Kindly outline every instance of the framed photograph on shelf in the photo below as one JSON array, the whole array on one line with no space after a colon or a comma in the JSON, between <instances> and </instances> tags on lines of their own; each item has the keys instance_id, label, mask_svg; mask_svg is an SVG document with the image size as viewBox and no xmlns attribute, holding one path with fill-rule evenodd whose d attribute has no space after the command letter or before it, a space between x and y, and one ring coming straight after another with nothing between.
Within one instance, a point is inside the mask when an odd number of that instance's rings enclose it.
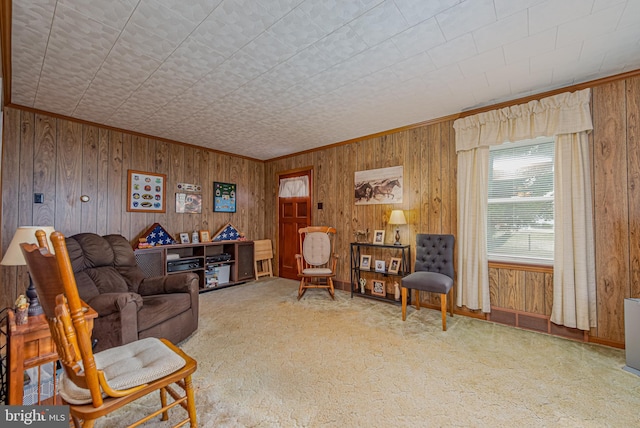
<instances>
[{"instance_id":1,"label":"framed photograph on shelf","mask_svg":"<svg viewBox=\"0 0 640 428\"><path fill-rule=\"evenodd\" d=\"M210 238L209 231L207 230L200 230L199 233L200 238L200 242L210 242L211 239Z\"/></svg>"},{"instance_id":2,"label":"framed photograph on shelf","mask_svg":"<svg viewBox=\"0 0 640 428\"><path fill-rule=\"evenodd\" d=\"M371 267L371 255L361 255L360 260L360 269L369 270Z\"/></svg>"},{"instance_id":3,"label":"framed photograph on shelf","mask_svg":"<svg viewBox=\"0 0 640 428\"><path fill-rule=\"evenodd\" d=\"M236 213L236 184L228 183L214 182L214 187L213 191L214 195L214 212L219 212Z\"/></svg>"},{"instance_id":4,"label":"framed photograph on shelf","mask_svg":"<svg viewBox=\"0 0 640 428\"><path fill-rule=\"evenodd\" d=\"M180 233L180 243L182 244L186 244L190 243L189 234L190 233L182 232L184 233Z\"/></svg>"},{"instance_id":5,"label":"framed photograph on shelf","mask_svg":"<svg viewBox=\"0 0 640 428\"><path fill-rule=\"evenodd\" d=\"M133 170L127 170L128 179L127 198L127 206L126 210L129 212L141 212L162 213L166 213L166 175Z\"/></svg>"},{"instance_id":6,"label":"framed photograph on shelf","mask_svg":"<svg viewBox=\"0 0 640 428\"><path fill-rule=\"evenodd\" d=\"M400 258L391 258L389 265L389 273L398 274L399 270L400 270L401 260Z\"/></svg>"},{"instance_id":7,"label":"framed photograph on shelf","mask_svg":"<svg viewBox=\"0 0 640 428\"><path fill-rule=\"evenodd\" d=\"M385 282L383 281L377 280L373 280L372 283L372 287L371 294L375 296L386 297L386 291Z\"/></svg>"},{"instance_id":8,"label":"framed photograph on shelf","mask_svg":"<svg viewBox=\"0 0 640 428\"><path fill-rule=\"evenodd\" d=\"M375 263L375 271L378 272L385 272L385 261L383 260L376 260Z\"/></svg>"},{"instance_id":9,"label":"framed photograph on shelf","mask_svg":"<svg viewBox=\"0 0 640 428\"><path fill-rule=\"evenodd\" d=\"M373 244L379 245L383 245L384 244L385 232L384 230L376 230L374 231L373 240Z\"/></svg>"}]
</instances>

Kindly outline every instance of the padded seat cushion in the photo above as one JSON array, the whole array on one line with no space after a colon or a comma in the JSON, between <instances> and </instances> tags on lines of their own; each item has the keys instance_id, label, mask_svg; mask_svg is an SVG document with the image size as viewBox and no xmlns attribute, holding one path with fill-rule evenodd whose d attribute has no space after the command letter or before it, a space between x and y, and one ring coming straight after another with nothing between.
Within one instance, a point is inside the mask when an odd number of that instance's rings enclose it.
<instances>
[{"instance_id":1,"label":"padded seat cushion","mask_svg":"<svg viewBox=\"0 0 640 428\"><path fill-rule=\"evenodd\" d=\"M147 296L143 296L143 306L138 312L138 332L144 331L168 320L191 308L191 296L187 293L175 293L171 294L167 294Z\"/></svg>"},{"instance_id":2,"label":"padded seat cushion","mask_svg":"<svg viewBox=\"0 0 640 428\"><path fill-rule=\"evenodd\" d=\"M326 233L318 232L311 232L306 235L304 239L302 252L305 260L309 265L316 266L325 264L329 261L331 254L331 242Z\"/></svg>"},{"instance_id":3,"label":"padded seat cushion","mask_svg":"<svg viewBox=\"0 0 640 428\"><path fill-rule=\"evenodd\" d=\"M103 371L110 387L116 390L123 390L154 381L175 372L186 364L185 360L169 348L157 338L145 338L125 345L116 347L94 354L95 361L97 369ZM60 383L60 394L66 402L73 404L84 404L92 402L89 390L77 386L63 374Z\"/></svg>"},{"instance_id":4,"label":"padded seat cushion","mask_svg":"<svg viewBox=\"0 0 640 428\"><path fill-rule=\"evenodd\" d=\"M329 268L307 268L302 271L303 275L328 275L332 273L332 270Z\"/></svg>"},{"instance_id":5,"label":"padded seat cushion","mask_svg":"<svg viewBox=\"0 0 640 428\"><path fill-rule=\"evenodd\" d=\"M453 285L453 279L446 275L434 272L426 272L422 271L420 272L415 272L402 278L402 287L407 288L438 293L443 294L447 294Z\"/></svg>"}]
</instances>

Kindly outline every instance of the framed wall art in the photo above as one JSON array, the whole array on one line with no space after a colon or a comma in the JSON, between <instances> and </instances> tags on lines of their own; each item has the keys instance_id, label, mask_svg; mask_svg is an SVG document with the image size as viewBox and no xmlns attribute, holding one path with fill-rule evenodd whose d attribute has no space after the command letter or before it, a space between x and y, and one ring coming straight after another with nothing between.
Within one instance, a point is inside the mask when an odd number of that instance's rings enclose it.
<instances>
[{"instance_id":1,"label":"framed wall art","mask_svg":"<svg viewBox=\"0 0 640 428\"><path fill-rule=\"evenodd\" d=\"M236 184L218 182L214 182L214 190L213 188L214 196L214 212L221 212L236 213Z\"/></svg>"},{"instance_id":2,"label":"framed wall art","mask_svg":"<svg viewBox=\"0 0 640 428\"><path fill-rule=\"evenodd\" d=\"M403 202L403 166L397 166L393 167L383 168L355 172L354 185L355 205L381 204L397 204Z\"/></svg>"},{"instance_id":3,"label":"framed wall art","mask_svg":"<svg viewBox=\"0 0 640 428\"><path fill-rule=\"evenodd\" d=\"M197 193L192 194L184 193L176 193L176 213L202 213L202 195Z\"/></svg>"},{"instance_id":4,"label":"framed wall art","mask_svg":"<svg viewBox=\"0 0 640 428\"><path fill-rule=\"evenodd\" d=\"M166 175L133 170L128 170L127 212L143 212L166 213Z\"/></svg>"}]
</instances>

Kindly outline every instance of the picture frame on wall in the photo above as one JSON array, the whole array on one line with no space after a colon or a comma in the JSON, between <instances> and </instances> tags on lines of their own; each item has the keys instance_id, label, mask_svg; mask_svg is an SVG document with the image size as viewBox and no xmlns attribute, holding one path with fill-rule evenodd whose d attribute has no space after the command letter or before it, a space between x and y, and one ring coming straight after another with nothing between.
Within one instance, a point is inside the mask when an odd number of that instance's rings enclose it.
<instances>
[{"instance_id":1,"label":"picture frame on wall","mask_svg":"<svg viewBox=\"0 0 640 428\"><path fill-rule=\"evenodd\" d=\"M354 181L354 193L356 205L382 204L399 204L403 202L403 165L389 167L355 172Z\"/></svg>"},{"instance_id":2,"label":"picture frame on wall","mask_svg":"<svg viewBox=\"0 0 640 428\"><path fill-rule=\"evenodd\" d=\"M383 281L377 280L373 280L372 283L371 295L382 297L386 297L386 291L385 282Z\"/></svg>"},{"instance_id":3,"label":"picture frame on wall","mask_svg":"<svg viewBox=\"0 0 640 428\"><path fill-rule=\"evenodd\" d=\"M166 175L148 172L133 170L127 170L127 212L166 213Z\"/></svg>"},{"instance_id":4,"label":"picture frame on wall","mask_svg":"<svg viewBox=\"0 0 640 428\"><path fill-rule=\"evenodd\" d=\"M375 230L373 236L373 244L378 245L382 245L384 244L385 232L384 230Z\"/></svg>"},{"instance_id":5,"label":"picture frame on wall","mask_svg":"<svg viewBox=\"0 0 640 428\"><path fill-rule=\"evenodd\" d=\"M176 213L198 213L198 214L202 212L202 195L197 193L176 193Z\"/></svg>"},{"instance_id":6,"label":"picture frame on wall","mask_svg":"<svg viewBox=\"0 0 640 428\"><path fill-rule=\"evenodd\" d=\"M214 206L213 208L214 212L219 212L236 213L236 190L237 192L236 184L232 183L214 182L213 194L214 198Z\"/></svg>"}]
</instances>

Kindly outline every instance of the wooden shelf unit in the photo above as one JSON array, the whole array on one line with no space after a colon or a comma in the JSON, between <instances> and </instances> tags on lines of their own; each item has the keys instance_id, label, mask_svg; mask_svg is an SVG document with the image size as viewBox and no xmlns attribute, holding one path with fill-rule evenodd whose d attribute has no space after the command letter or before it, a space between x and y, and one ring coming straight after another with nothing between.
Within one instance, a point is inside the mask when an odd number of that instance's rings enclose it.
<instances>
[{"instance_id":1,"label":"wooden shelf unit","mask_svg":"<svg viewBox=\"0 0 640 428\"><path fill-rule=\"evenodd\" d=\"M224 288L246 282L254 279L254 241L218 241L204 243L166 245L143 249L134 250L135 256L139 266L147 276L171 275L186 272L195 272L199 278L199 288L200 292ZM172 270L168 263L185 262L181 270ZM228 282L217 283L215 277L224 276L228 268ZM230 258L226 260L220 260L222 254L229 254ZM167 258L171 254L178 255L178 258Z\"/></svg>"}]
</instances>

